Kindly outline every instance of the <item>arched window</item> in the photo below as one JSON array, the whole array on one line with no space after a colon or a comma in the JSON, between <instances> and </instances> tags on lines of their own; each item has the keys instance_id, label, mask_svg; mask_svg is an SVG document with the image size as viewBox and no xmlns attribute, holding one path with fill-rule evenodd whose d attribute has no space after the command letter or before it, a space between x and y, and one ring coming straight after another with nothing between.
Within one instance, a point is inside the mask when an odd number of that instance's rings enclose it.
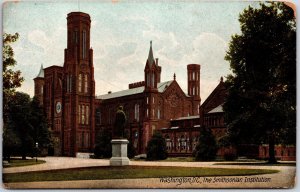
<instances>
[{"instance_id":1,"label":"arched window","mask_svg":"<svg viewBox=\"0 0 300 192\"><path fill-rule=\"evenodd\" d=\"M88 76L89 75L85 74L84 79L84 92L87 93L88 91Z\"/></svg>"},{"instance_id":2,"label":"arched window","mask_svg":"<svg viewBox=\"0 0 300 192\"><path fill-rule=\"evenodd\" d=\"M83 37L82 35L83 38L82 47L83 45L82 50L82 56L84 60L86 57L86 32L84 29L83 33Z\"/></svg>"},{"instance_id":3,"label":"arched window","mask_svg":"<svg viewBox=\"0 0 300 192\"><path fill-rule=\"evenodd\" d=\"M82 90L82 74L79 74L78 83L78 91L81 92Z\"/></svg>"},{"instance_id":4,"label":"arched window","mask_svg":"<svg viewBox=\"0 0 300 192\"><path fill-rule=\"evenodd\" d=\"M152 82L152 87L154 87L155 79L155 75L153 71L152 73L152 77L151 84Z\"/></svg>"},{"instance_id":5,"label":"arched window","mask_svg":"<svg viewBox=\"0 0 300 192\"><path fill-rule=\"evenodd\" d=\"M96 124L99 125L101 124L101 113L100 108L97 108L96 111L96 116L95 121L96 119Z\"/></svg>"},{"instance_id":6,"label":"arched window","mask_svg":"<svg viewBox=\"0 0 300 192\"><path fill-rule=\"evenodd\" d=\"M135 104L135 119L138 123L139 119L139 104Z\"/></svg>"},{"instance_id":7,"label":"arched window","mask_svg":"<svg viewBox=\"0 0 300 192\"><path fill-rule=\"evenodd\" d=\"M81 108L82 109L81 114L81 123L84 124L85 124L85 108L83 104Z\"/></svg>"},{"instance_id":8,"label":"arched window","mask_svg":"<svg viewBox=\"0 0 300 192\"><path fill-rule=\"evenodd\" d=\"M148 73L146 75L147 85L149 88L150 84L150 73Z\"/></svg>"},{"instance_id":9,"label":"arched window","mask_svg":"<svg viewBox=\"0 0 300 192\"><path fill-rule=\"evenodd\" d=\"M86 111L85 109L86 117L86 123L88 126L89 122L89 106L86 106Z\"/></svg>"},{"instance_id":10,"label":"arched window","mask_svg":"<svg viewBox=\"0 0 300 192\"><path fill-rule=\"evenodd\" d=\"M69 92L69 94L72 90L72 76L71 75L67 75L67 80L66 82L67 92Z\"/></svg>"},{"instance_id":11,"label":"arched window","mask_svg":"<svg viewBox=\"0 0 300 192\"><path fill-rule=\"evenodd\" d=\"M160 109L158 109L157 113L157 117L159 120L161 116L160 113Z\"/></svg>"},{"instance_id":12,"label":"arched window","mask_svg":"<svg viewBox=\"0 0 300 192\"><path fill-rule=\"evenodd\" d=\"M78 108L78 120L79 122L77 123L81 124L81 105L79 105Z\"/></svg>"},{"instance_id":13,"label":"arched window","mask_svg":"<svg viewBox=\"0 0 300 192\"><path fill-rule=\"evenodd\" d=\"M181 150L185 150L186 148L186 141L184 135L182 135L181 138Z\"/></svg>"}]
</instances>

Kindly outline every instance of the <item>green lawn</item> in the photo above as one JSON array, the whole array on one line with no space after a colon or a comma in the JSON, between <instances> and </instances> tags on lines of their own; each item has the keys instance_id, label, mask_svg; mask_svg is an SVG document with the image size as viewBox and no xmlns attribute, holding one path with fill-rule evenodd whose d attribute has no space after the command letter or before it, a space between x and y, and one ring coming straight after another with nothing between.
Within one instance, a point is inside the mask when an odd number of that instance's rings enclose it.
<instances>
[{"instance_id":1,"label":"green lawn","mask_svg":"<svg viewBox=\"0 0 300 192\"><path fill-rule=\"evenodd\" d=\"M147 178L174 177L189 177L212 176L232 176L253 175L275 173L279 172L277 170L247 169L238 169L216 168L206 168L184 167L167 167L145 166L135 166L113 167L105 166L107 167L97 167L79 168L58 170L44 171L33 172L19 173L13 173L3 174L3 180L5 183L14 182L22 182L45 181L54 181L77 180L93 180L114 179Z\"/></svg>"},{"instance_id":2,"label":"green lawn","mask_svg":"<svg viewBox=\"0 0 300 192\"><path fill-rule=\"evenodd\" d=\"M6 165L5 163L3 166L4 168L11 167L27 166L32 165L41 164L46 162L44 160L40 160L38 159L37 163L35 158L33 159L28 159L24 160L20 159L11 159L9 163L9 164Z\"/></svg>"},{"instance_id":3,"label":"green lawn","mask_svg":"<svg viewBox=\"0 0 300 192\"><path fill-rule=\"evenodd\" d=\"M282 162L274 164L270 164L266 162L259 162L255 163L251 162L241 162L239 163L216 163L213 165L242 165L257 166L296 166L296 163L286 163Z\"/></svg>"}]
</instances>

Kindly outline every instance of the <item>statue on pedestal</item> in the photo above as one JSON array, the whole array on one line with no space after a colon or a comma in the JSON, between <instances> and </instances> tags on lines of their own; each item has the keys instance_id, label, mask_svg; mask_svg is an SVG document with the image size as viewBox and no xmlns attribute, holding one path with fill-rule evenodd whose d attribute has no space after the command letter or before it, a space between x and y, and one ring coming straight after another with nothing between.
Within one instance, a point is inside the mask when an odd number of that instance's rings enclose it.
<instances>
[{"instance_id":1,"label":"statue on pedestal","mask_svg":"<svg viewBox=\"0 0 300 192\"><path fill-rule=\"evenodd\" d=\"M113 130L113 138L111 142L112 144L112 156L110 160L110 165L113 166L122 166L129 165L129 161L130 162L127 156L127 146L129 142L128 140L124 138L124 132L125 128L126 116L123 110L123 106L119 106L117 111L116 116L115 122Z\"/></svg>"},{"instance_id":2,"label":"statue on pedestal","mask_svg":"<svg viewBox=\"0 0 300 192\"><path fill-rule=\"evenodd\" d=\"M126 118L125 112L123 110L123 106L119 106L116 114L115 122L113 132L113 138L124 138L124 134Z\"/></svg>"}]
</instances>

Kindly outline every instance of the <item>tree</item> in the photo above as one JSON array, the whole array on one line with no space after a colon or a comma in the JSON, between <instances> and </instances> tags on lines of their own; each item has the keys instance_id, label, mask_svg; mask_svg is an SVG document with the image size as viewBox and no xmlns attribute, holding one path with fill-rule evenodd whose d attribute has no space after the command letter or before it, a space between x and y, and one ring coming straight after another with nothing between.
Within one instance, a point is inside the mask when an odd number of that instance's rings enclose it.
<instances>
[{"instance_id":1,"label":"tree","mask_svg":"<svg viewBox=\"0 0 300 192\"><path fill-rule=\"evenodd\" d=\"M217 146L215 138L210 129L205 127L202 127L202 128L200 131L199 139L196 147L194 152L193 153L194 156L196 161L210 161L215 160L217 151Z\"/></svg>"},{"instance_id":2,"label":"tree","mask_svg":"<svg viewBox=\"0 0 300 192\"><path fill-rule=\"evenodd\" d=\"M31 113L30 116L30 123L33 128L33 132L31 135L35 142L35 143L38 142L39 147L46 148L47 148L50 143L50 133L48 129L48 126L46 116L43 110L37 97L33 97L33 98L30 104Z\"/></svg>"},{"instance_id":3,"label":"tree","mask_svg":"<svg viewBox=\"0 0 300 192\"><path fill-rule=\"evenodd\" d=\"M13 43L17 41L19 37L19 36L18 32L13 35L4 33L3 38L3 90L3 105L4 123L6 123L7 118L8 103L12 96L15 92L15 89L21 86L21 83L25 80L23 79L25 78L21 77L21 73L19 70L15 71L13 71L12 67L14 67L17 63L15 59L14 58L14 52L12 46L11 48L11 43Z\"/></svg>"},{"instance_id":4,"label":"tree","mask_svg":"<svg viewBox=\"0 0 300 192\"><path fill-rule=\"evenodd\" d=\"M15 149L14 153L19 151L22 156L22 159L26 159L26 155L29 153L33 153L34 141L32 137L33 128L30 122L30 112L31 114L30 105L30 96L27 94L19 92L16 92L8 103L9 104L8 113L8 120L9 124L6 125L6 133L17 137L9 138L9 135L4 135L4 139L8 139L3 143L13 143L18 140L20 141L20 147L19 149ZM11 150L11 146L3 146L5 147L3 148L8 147L7 150ZM10 151L9 154L13 153Z\"/></svg>"},{"instance_id":5,"label":"tree","mask_svg":"<svg viewBox=\"0 0 300 192\"><path fill-rule=\"evenodd\" d=\"M21 155L22 159L26 159L26 156L29 155L33 156L35 151L35 143L38 142L40 147L48 147L49 141L49 132L47 128L47 123L46 118L41 107L37 98L34 97L31 101L29 94L19 92L15 92L11 99L8 103L9 107L7 113L8 114L6 128L4 129L3 140L3 145L4 157L9 160L12 154L17 155Z\"/></svg>"},{"instance_id":6,"label":"tree","mask_svg":"<svg viewBox=\"0 0 300 192\"><path fill-rule=\"evenodd\" d=\"M94 151L95 156L98 158L110 158L112 155L112 146L111 142L112 136L111 132L110 132L106 129L104 129L100 131L97 136L96 139L95 143L96 143Z\"/></svg>"},{"instance_id":7,"label":"tree","mask_svg":"<svg viewBox=\"0 0 300 192\"><path fill-rule=\"evenodd\" d=\"M162 160L167 158L167 149L165 140L159 132L155 132L152 137L150 141L148 142L146 150L147 152L147 160Z\"/></svg>"},{"instance_id":8,"label":"tree","mask_svg":"<svg viewBox=\"0 0 300 192\"><path fill-rule=\"evenodd\" d=\"M3 129L3 153L4 157L10 160L10 156L14 149L20 146L20 141L18 137L11 128L10 123L8 118L9 102L13 97L15 92L15 88L20 87L24 80L21 76L21 71L13 71L12 67L14 67L17 63L14 57L14 52L11 46L11 43L16 42L19 36L18 32L13 35L4 33L3 38L3 70L2 74L3 78L3 120L4 124Z\"/></svg>"},{"instance_id":9,"label":"tree","mask_svg":"<svg viewBox=\"0 0 300 192\"><path fill-rule=\"evenodd\" d=\"M269 163L275 163L274 146L277 142L281 142L295 144L296 118L296 24L293 10L289 7L282 3L260 4L260 7L256 9L249 6L239 17L239 21L241 26L241 34L233 35L225 59L230 62L230 68L234 74L227 77L226 84L229 92L224 105L225 117L231 139L236 144L242 144L269 142Z\"/></svg>"}]
</instances>

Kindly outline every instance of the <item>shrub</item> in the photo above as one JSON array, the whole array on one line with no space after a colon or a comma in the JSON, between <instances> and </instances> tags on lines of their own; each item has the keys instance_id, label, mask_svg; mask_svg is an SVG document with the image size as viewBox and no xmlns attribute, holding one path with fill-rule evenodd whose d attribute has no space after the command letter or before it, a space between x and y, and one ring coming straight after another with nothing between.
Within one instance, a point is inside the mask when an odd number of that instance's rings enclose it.
<instances>
[{"instance_id":1,"label":"shrub","mask_svg":"<svg viewBox=\"0 0 300 192\"><path fill-rule=\"evenodd\" d=\"M199 138L198 143L193 154L195 158L196 161L210 161L215 160L217 151L217 145L215 139L215 138L211 132L211 130L205 127L201 129Z\"/></svg>"},{"instance_id":2,"label":"shrub","mask_svg":"<svg viewBox=\"0 0 300 192\"><path fill-rule=\"evenodd\" d=\"M147 151L147 160L162 160L167 158L167 151L166 144L165 140L159 132L155 132L152 137L150 141L149 141L146 149Z\"/></svg>"},{"instance_id":3,"label":"shrub","mask_svg":"<svg viewBox=\"0 0 300 192\"><path fill-rule=\"evenodd\" d=\"M110 132L107 130L105 129L100 131L96 138L96 143L94 151L94 154L96 158L110 158L112 155L112 146L111 142L112 136Z\"/></svg>"},{"instance_id":4,"label":"shrub","mask_svg":"<svg viewBox=\"0 0 300 192\"><path fill-rule=\"evenodd\" d=\"M232 161L237 159L237 157L236 153L235 153L231 151L227 151L229 152L225 152L224 155L224 159L227 161Z\"/></svg>"},{"instance_id":5,"label":"shrub","mask_svg":"<svg viewBox=\"0 0 300 192\"><path fill-rule=\"evenodd\" d=\"M134 147L131 141L130 140L127 146L127 155L129 159L130 157L130 159L134 157L136 154L135 148Z\"/></svg>"}]
</instances>

